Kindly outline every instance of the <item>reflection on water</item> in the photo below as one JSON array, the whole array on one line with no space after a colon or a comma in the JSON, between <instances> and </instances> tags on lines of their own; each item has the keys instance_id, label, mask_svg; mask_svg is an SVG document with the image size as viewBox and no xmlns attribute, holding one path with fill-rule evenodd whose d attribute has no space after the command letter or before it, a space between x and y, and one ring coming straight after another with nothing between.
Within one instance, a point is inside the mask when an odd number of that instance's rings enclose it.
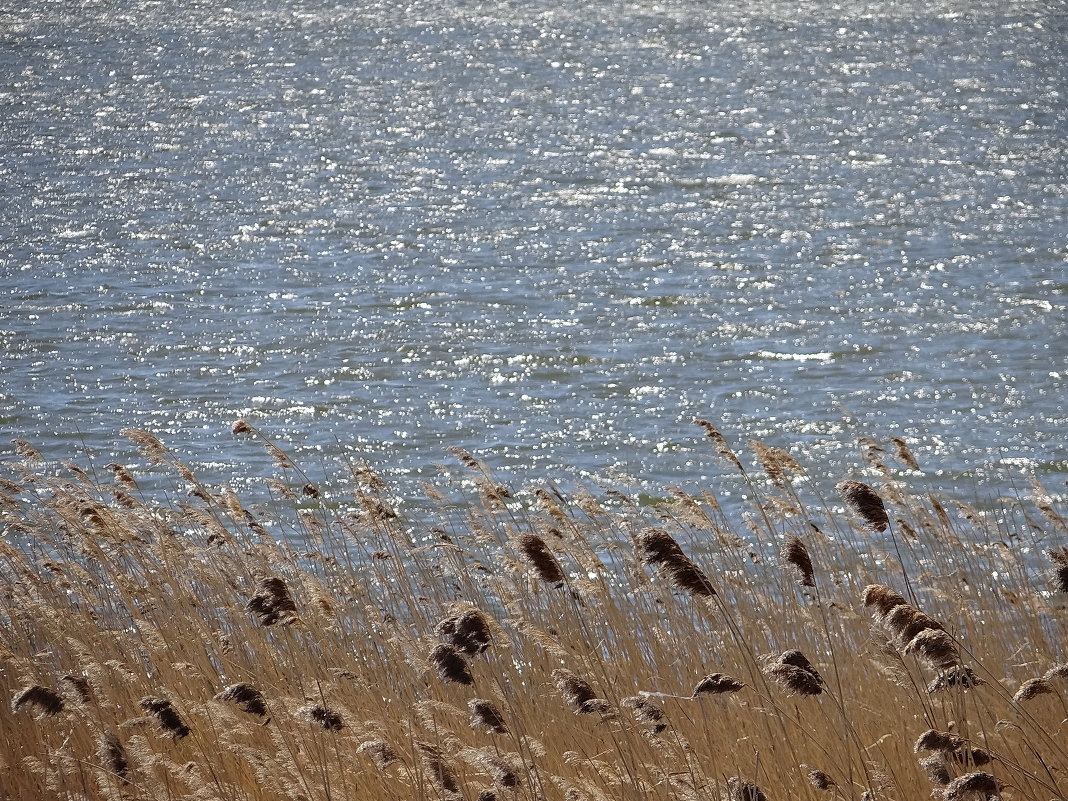
<instances>
[{"instance_id":1,"label":"reflection on water","mask_svg":"<svg viewBox=\"0 0 1068 801\"><path fill-rule=\"evenodd\" d=\"M310 463L344 448L389 474L420 475L459 443L514 478L661 485L705 480L721 472L691 419L711 418L741 447L750 438L793 449L836 477L857 467L856 436L906 436L924 465L955 473L1001 463L1064 474L1066 344L1066 17L1035 4L896 4L893 15L876 5L735 3L723 11L681 1L648 8L611 2L563 12L551 4L482 3L394 6L162 3L35 4L0 28L0 178L4 185L0 263L3 428L59 459L82 447L106 459L126 425L150 429L195 462L246 462L266 457L228 435L231 420L244 415Z\"/></svg>"}]
</instances>

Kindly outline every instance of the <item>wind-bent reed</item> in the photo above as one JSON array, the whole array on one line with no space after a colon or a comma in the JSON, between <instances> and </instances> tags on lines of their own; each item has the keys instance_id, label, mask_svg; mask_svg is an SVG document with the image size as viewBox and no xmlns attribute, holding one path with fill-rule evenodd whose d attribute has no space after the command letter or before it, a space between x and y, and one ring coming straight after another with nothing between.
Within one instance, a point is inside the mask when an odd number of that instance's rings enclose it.
<instances>
[{"instance_id":1,"label":"wind-bent reed","mask_svg":"<svg viewBox=\"0 0 1068 801\"><path fill-rule=\"evenodd\" d=\"M829 502L817 480L781 448L752 441L753 465L709 421L698 421L725 467L708 487L667 489L660 498L632 498L614 487L563 493L550 478L521 491L503 486L475 455L453 448L459 465L422 490L419 515L367 464L343 464L338 476L310 475L248 420L239 420L233 434L266 448L277 473L241 492L204 481L149 431L127 431L139 453L114 455L105 468L49 463L29 442L16 442L0 481L0 666L3 792L13 798L128 801L335 801L340 798L492 801L725 801L1056 799L1068 798L1068 654L1068 535L1054 495L1035 484L1035 497L995 502L982 510L908 489L921 467L904 439L864 440L857 472ZM733 510L716 499L745 492L748 507Z\"/></svg>"}]
</instances>

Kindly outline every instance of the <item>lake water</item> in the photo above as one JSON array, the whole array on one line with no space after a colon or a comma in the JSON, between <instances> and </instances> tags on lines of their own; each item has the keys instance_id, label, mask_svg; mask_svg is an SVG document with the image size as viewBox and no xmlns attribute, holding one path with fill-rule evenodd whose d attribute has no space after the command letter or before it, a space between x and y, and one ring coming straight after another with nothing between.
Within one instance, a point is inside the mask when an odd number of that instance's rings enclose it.
<instances>
[{"instance_id":1,"label":"lake water","mask_svg":"<svg viewBox=\"0 0 1068 801\"><path fill-rule=\"evenodd\" d=\"M217 481L271 470L262 447L229 434L234 419L247 417L317 476L342 452L403 483L436 474L450 444L468 448L516 485L543 480L644 491L712 483L725 472L692 419L711 419L741 452L752 438L789 450L830 483L858 472L857 437L906 437L929 476L1009 487L1028 471L1064 492L1068 372L1068 19L1060 3L585 2L568 11L555 3L91 2L30 2L0 16L0 441L27 438L49 458L139 461L119 429L144 427Z\"/></svg>"}]
</instances>

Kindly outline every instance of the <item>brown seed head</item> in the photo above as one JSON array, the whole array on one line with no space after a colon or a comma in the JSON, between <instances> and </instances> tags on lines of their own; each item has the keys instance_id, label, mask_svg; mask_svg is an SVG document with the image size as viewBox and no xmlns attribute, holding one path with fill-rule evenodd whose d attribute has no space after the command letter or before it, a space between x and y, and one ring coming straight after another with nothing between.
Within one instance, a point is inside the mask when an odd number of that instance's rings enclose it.
<instances>
[{"instance_id":1,"label":"brown seed head","mask_svg":"<svg viewBox=\"0 0 1068 801\"><path fill-rule=\"evenodd\" d=\"M743 688L745 684L730 676L720 673L714 673L703 678L696 686L693 692L693 698L706 694L717 694L733 693Z\"/></svg>"},{"instance_id":2,"label":"brown seed head","mask_svg":"<svg viewBox=\"0 0 1068 801\"><path fill-rule=\"evenodd\" d=\"M894 607L884 619L887 626L894 634L903 648L912 641L917 635L926 630L944 630L942 625L921 611L906 603Z\"/></svg>"},{"instance_id":3,"label":"brown seed head","mask_svg":"<svg viewBox=\"0 0 1068 801\"><path fill-rule=\"evenodd\" d=\"M964 801L970 796L974 798L976 794L985 800L992 795L997 795L1003 787L992 775L982 772L973 772L959 777L948 784L943 792L943 801Z\"/></svg>"},{"instance_id":4,"label":"brown seed head","mask_svg":"<svg viewBox=\"0 0 1068 801\"><path fill-rule=\"evenodd\" d=\"M239 419L232 424L232 435L249 434L254 433L254 429L248 421L244 419Z\"/></svg>"},{"instance_id":5,"label":"brown seed head","mask_svg":"<svg viewBox=\"0 0 1068 801\"><path fill-rule=\"evenodd\" d=\"M472 714L470 725L474 728L486 728L491 734L502 734L507 732L502 716L496 705L491 700L476 698L468 701L468 707Z\"/></svg>"},{"instance_id":6,"label":"brown seed head","mask_svg":"<svg viewBox=\"0 0 1068 801\"><path fill-rule=\"evenodd\" d=\"M558 690L568 704L577 712L581 712L583 705L596 699L596 695L591 685L584 679L567 669L555 669L551 674Z\"/></svg>"},{"instance_id":7,"label":"brown seed head","mask_svg":"<svg viewBox=\"0 0 1068 801\"><path fill-rule=\"evenodd\" d=\"M868 527L876 531L884 531L890 525L883 501L876 491L870 486L862 482L851 480L839 483L836 488L848 508L863 519Z\"/></svg>"},{"instance_id":8,"label":"brown seed head","mask_svg":"<svg viewBox=\"0 0 1068 801\"><path fill-rule=\"evenodd\" d=\"M64 701L62 696L53 690L39 685L31 685L23 688L14 694L11 705L12 711L17 714L23 707L30 707L34 712L35 717L39 719L55 716L64 709Z\"/></svg>"},{"instance_id":9,"label":"brown seed head","mask_svg":"<svg viewBox=\"0 0 1068 801\"><path fill-rule=\"evenodd\" d=\"M798 575L797 579L800 586L815 586L813 565L807 548L802 540L795 535L790 537L783 546L780 553L782 559L796 568Z\"/></svg>"},{"instance_id":10,"label":"brown seed head","mask_svg":"<svg viewBox=\"0 0 1068 801\"><path fill-rule=\"evenodd\" d=\"M952 639L943 629L924 629L911 640L904 648L904 653L912 653L936 669L943 669L951 667L959 662L959 654Z\"/></svg>"},{"instance_id":11,"label":"brown seed head","mask_svg":"<svg viewBox=\"0 0 1068 801\"><path fill-rule=\"evenodd\" d=\"M533 568L541 580L549 584L560 585L564 583L566 579L565 575L557 560L541 537L528 533L519 536L515 540L521 554Z\"/></svg>"},{"instance_id":12,"label":"brown seed head","mask_svg":"<svg viewBox=\"0 0 1068 801\"><path fill-rule=\"evenodd\" d=\"M456 793L459 789L455 773L445 761L444 757L438 748L428 743L417 741L416 745L421 755L425 771L430 779L440 790L450 793Z\"/></svg>"},{"instance_id":13,"label":"brown seed head","mask_svg":"<svg viewBox=\"0 0 1068 801\"><path fill-rule=\"evenodd\" d=\"M837 785L830 776L823 771L813 769L808 772L807 777L809 782L815 789L825 791Z\"/></svg>"},{"instance_id":14,"label":"brown seed head","mask_svg":"<svg viewBox=\"0 0 1068 801\"><path fill-rule=\"evenodd\" d=\"M876 614L883 617L887 616L893 608L906 603L905 598L886 585L874 584L867 586L864 593L864 606L869 607L876 607Z\"/></svg>"},{"instance_id":15,"label":"brown seed head","mask_svg":"<svg viewBox=\"0 0 1068 801\"><path fill-rule=\"evenodd\" d=\"M260 691L245 683L237 683L228 686L222 691L214 696L214 700L234 703L238 708L247 713L259 716L266 716L267 710L265 699Z\"/></svg>"},{"instance_id":16,"label":"brown seed head","mask_svg":"<svg viewBox=\"0 0 1068 801\"><path fill-rule=\"evenodd\" d=\"M466 660L460 651L451 645L444 643L440 643L432 648L429 655L429 659L440 678L444 681L453 682L465 685L473 684L474 680Z\"/></svg>"},{"instance_id":17,"label":"brown seed head","mask_svg":"<svg viewBox=\"0 0 1068 801\"><path fill-rule=\"evenodd\" d=\"M716 591L703 571L685 554L677 543L667 532L660 529L651 528L643 531L637 537L638 554L643 563L655 569L658 574L664 576L677 588L697 597L710 597L716 595Z\"/></svg>"},{"instance_id":18,"label":"brown seed head","mask_svg":"<svg viewBox=\"0 0 1068 801\"><path fill-rule=\"evenodd\" d=\"M1068 548L1060 548L1062 549L1050 551L1049 556L1053 566L1052 577L1055 589L1061 592L1068 593Z\"/></svg>"},{"instance_id":19,"label":"brown seed head","mask_svg":"<svg viewBox=\"0 0 1068 801\"><path fill-rule=\"evenodd\" d=\"M246 603L246 610L251 613L260 625L267 626L278 624L288 625L297 620L296 608L285 581L278 577L270 576L259 579L256 588L256 594Z\"/></svg>"},{"instance_id":20,"label":"brown seed head","mask_svg":"<svg viewBox=\"0 0 1068 801\"><path fill-rule=\"evenodd\" d=\"M1044 678L1033 678L1025 681L1019 688L1013 697L1013 702L1020 703L1030 700L1042 694L1054 694L1054 690L1049 681Z\"/></svg>"},{"instance_id":21,"label":"brown seed head","mask_svg":"<svg viewBox=\"0 0 1068 801\"><path fill-rule=\"evenodd\" d=\"M84 677L72 674L67 674L60 681L60 690L65 699L72 703L85 705L90 703L92 699L92 694L90 684Z\"/></svg>"},{"instance_id":22,"label":"brown seed head","mask_svg":"<svg viewBox=\"0 0 1068 801\"><path fill-rule=\"evenodd\" d=\"M318 724L323 730L335 732L340 731L345 725L339 713L323 705L311 705L300 708L299 713L310 722Z\"/></svg>"},{"instance_id":23,"label":"brown seed head","mask_svg":"<svg viewBox=\"0 0 1068 801\"><path fill-rule=\"evenodd\" d=\"M111 732L105 732L98 738L97 749L97 757L103 767L110 773L117 777L124 785L128 784L129 766L128 760L124 746L115 734Z\"/></svg>"},{"instance_id":24,"label":"brown seed head","mask_svg":"<svg viewBox=\"0 0 1068 801\"><path fill-rule=\"evenodd\" d=\"M717 452L741 472L745 472L743 467L738 459L730 448L721 432L710 422L704 419L699 418L694 420L694 424L704 429L707 437L712 441Z\"/></svg>"},{"instance_id":25,"label":"brown seed head","mask_svg":"<svg viewBox=\"0 0 1068 801\"><path fill-rule=\"evenodd\" d=\"M368 756L379 770L385 769L399 760L396 753L386 742L380 740L371 740L361 744L357 749L357 753Z\"/></svg>"},{"instance_id":26,"label":"brown seed head","mask_svg":"<svg viewBox=\"0 0 1068 801\"><path fill-rule=\"evenodd\" d=\"M473 607L455 609L448 615L440 620L435 627L435 633L442 639L469 657L482 653L491 645L493 640L492 633L487 617L479 610Z\"/></svg>"},{"instance_id":27,"label":"brown seed head","mask_svg":"<svg viewBox=\"0 0 1068 801\"><path fill-rule=\"evenodd\" d=\"M943 786L948 784L951 779L949 768L944 757L940 754L932 754L919 760L919 764L923 768L929 779L932 783Z\"/></svg>"},{"instance_id":28,"label":"brown seed head","mask_svg":"<svg viewBox=\"0 0 1068 801\"><path fill-rule=\"evenodd\" d=\"M723 801L768 801L767 796L762 792L758 786L739 777L732 777L727 780L726 792L723 796Z\"/></svg>"},{"instance_id":29,"label":"brown seed head","mask_svg":"<svg viewBox=\"0 0 1068 801\"><path fill-rule=\"evenodd\" d=\"M972 669L964 666L956 666L940 672L928 685L927 690L931 694L941 692L951 687L959 687L965 690L975 687L984 683L982 679L976 676Z\"/></svg>"},{"instance_id":30,"label":"brown seed head","mask_svg":"<svg viewBox=\"0 0 1068 801\"><path fill-rule=\"evenodd\" d=\"M958 736L947 732L941 732L930 728L919 737L914 745L914 752L928 751L951 752L957 750L964 744L964 740Z\"/></svg>"},{"instance_id":31,"label":"brown seed head","mask_svg":"<svg viewBox=\"0 0 1068 801\"><path fill-rule=\"evenodd\" d=\"M174 739L180 739L190 734L190 729L182 720L170 701L166 699L155 697L144 697L139 703L140 707L156 719L163 735L172 737Z\"/></svg>"}]
</instances>

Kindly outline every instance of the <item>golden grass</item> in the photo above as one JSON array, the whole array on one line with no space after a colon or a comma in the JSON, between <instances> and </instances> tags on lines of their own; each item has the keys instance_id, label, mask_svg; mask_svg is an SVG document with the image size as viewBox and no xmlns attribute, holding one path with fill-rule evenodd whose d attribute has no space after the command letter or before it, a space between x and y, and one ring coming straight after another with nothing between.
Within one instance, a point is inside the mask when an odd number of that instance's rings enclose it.
<instances>
[{"instance_id":1,"label":"golden grass","mask_svg":"<svg viewBox=\"0 0 1068 801\"><path fill-rule=\"evenodd\" d=\"M549 485L519 492L499 485L477 459L456 448L466 481L425 489L436 519L410 522L398 515L384 480L364 467L353 468L345 492L316 485L250 424L239 420L234 434L262 439L280 472L258 499L204 484L149 432L128 431L146 463L136 470L115 462L100 479L71 464L56 474L24 441L0 490L0 685L11 702L0 706L0 796L15 799L561 799L565 801L823 799L1064 799L1068 790L1068 667L1066 660L1067 527L1043 491L982 514L964 505L908 492L907 481L869 446L871 483L845 482L840 497L822 498L796 461L779 449L751 442L760 471L749 470L716 428L698 421L750 503L739 522L724 512L710 490L695 496L673 488L663 503L639 505L618 492L565 496ZM137 481L173 475L172 493L142 494ZM902 466L917 467L904 441L893 439Z\"/></svg>"}]
</instances>

